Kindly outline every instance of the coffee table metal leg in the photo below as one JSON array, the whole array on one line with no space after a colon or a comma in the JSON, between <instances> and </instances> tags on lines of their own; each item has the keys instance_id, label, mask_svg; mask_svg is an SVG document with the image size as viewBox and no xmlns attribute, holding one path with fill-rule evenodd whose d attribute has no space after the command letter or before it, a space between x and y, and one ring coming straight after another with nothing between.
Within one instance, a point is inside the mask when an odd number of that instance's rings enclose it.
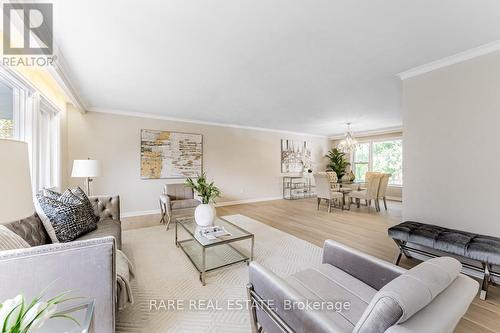
<instances>
[{"instance_id":1,"label":"coffee table metal leg","mask_svg":"<svg viewBox=\"0 0 500 333\"><path fill-rule=\"evenodd\" d=\"M202 285L205 286L205 282L206 264L206 250L204 246L202 249L202 266L201 279Z\"/></svg>"}]
</instances>

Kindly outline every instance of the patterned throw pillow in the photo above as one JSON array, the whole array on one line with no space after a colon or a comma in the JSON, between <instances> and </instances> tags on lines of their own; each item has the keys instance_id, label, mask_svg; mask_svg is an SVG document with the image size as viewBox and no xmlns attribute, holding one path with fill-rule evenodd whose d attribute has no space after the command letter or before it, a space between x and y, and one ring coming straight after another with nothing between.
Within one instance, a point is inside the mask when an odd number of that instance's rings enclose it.
<instances>
[{"instance_id":1,"label":"patterned throw pillow","mask_svg":"<svg viewBox=\"0 0 500 333\"><path fill-rule=\"evenodd\" d=\"M99 219L95 216L94 211L92 207L90 202L86 196L83 199L76 195L74 194L73 190L68 189L60 196L59 201L60 201L67 204L74 205L83 205L87 211L88 217L92 222L95 226L93 230L97 227L97 223ZM87 199L86 202L84 199Z\"/></svg>"},{"instance_id":2,"label":"patterned throw pillow","mask_svg":"<svg viewBox=\"0 0 500 333\"><path fill-rule=\"evenodd\" d=\"M87 207L82 204L73 204L68 201L64 202L60 200L56 200L52 198L38 194L37 197L39 203L45 214L49 219L54 229L56 235L59 242L68 242L73 240L84 234L96 229L97 226L93 218L89 213Z\"/></svg>"},{"instance_id":3,"label":"patterned throw pillow","mask_svg":"<svg viewBox=\"0 0 500 333\"><path fill-rule=\"evenodd\" d=\"M43 189L42 191L43 195L51 198L57 200L61 195L62 194L55 191L48 189Z\"/></svg>"},{"instance_id":4,"label":"patterned throw pillow","mask_svg":"<svg viewBox=\"0 0 500 333\"><path fill-rule=\"evenodd\" d=\"M93 206L89 199L85 193L80 187L77 187L70 190L72 194L76 195L79 199L80 198L84 205L86 205L94 217L96 224L99 220L99 216L97 216L95 215Z\"/></svg>"}]
</instances>

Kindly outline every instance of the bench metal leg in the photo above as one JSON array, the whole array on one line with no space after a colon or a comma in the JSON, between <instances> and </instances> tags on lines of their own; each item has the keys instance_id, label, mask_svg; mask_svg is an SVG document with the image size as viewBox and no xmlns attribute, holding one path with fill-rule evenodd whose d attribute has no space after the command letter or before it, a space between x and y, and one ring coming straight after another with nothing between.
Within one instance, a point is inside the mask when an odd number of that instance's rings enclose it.
<instances>
[{"instance_id":1,"label":"bench metal leg","mask_svg":"<svg viewBox=\"0 0 500 333\"><path fill-rule=\"evenodd\" d=\"M406 244L406 242L394 239L393 239L396 244L398 247L399 251L395 258L394 263L395 265L399 265L401 259L403 254L404 254L406 258L412 258L410 254L404 247Z\"/></svg>"},{"instance_id":2,"label":"bench metal leg","mask_svg":"<svg viewBox=\"0 0 500 333\"><path fill-rule=\"evenodd\" d=\"M482 263L482 265L484 269L484 273L481 290L480 293L480 298L481 300L485 300L487 295L489 284L491 280L490 269L491 271L491 266L490 264Z\"/></svg>"}]
</instances>

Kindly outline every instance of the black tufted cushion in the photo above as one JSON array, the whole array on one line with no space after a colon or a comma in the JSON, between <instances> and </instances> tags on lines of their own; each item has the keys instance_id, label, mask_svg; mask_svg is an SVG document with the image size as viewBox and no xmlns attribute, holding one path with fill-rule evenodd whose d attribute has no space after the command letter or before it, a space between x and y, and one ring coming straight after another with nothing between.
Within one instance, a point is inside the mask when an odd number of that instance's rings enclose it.
<instances>
[{"instance_id":1,"label":"black tufted cushion","mask_svg":"<svg viewBox=\"0 0 500 333\"><path fill-rule=\"evenodd\" d=\"M489 236L485 236L457 230L444 228L439 226L410 221L406 221L388 229L388 233L391 238L415 244L425 246L437 250L461 256L475 260L495 265L500 265L500 238Z\"/></svg>"},{"instance_id":2,"label":"black tufted cushion","mask_svg":"<svg viewBox=\"0 0 500 333\"><path fill-rule=\"evenodd\" d=\"M5 228L6 227L21 237L31 246L37 246L52 243L40 219L36 213L35 214L27 218L17 221L5 224Z\"/></svg>"}]
</instances>

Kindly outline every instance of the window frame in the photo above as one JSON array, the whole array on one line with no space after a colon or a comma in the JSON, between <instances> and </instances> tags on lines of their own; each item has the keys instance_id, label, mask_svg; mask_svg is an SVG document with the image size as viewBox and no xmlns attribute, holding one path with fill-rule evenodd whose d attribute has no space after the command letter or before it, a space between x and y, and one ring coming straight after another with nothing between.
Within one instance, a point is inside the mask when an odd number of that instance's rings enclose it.
<instances>
[{"instance_id":1,"label":"window frame","mask_svg":"<svg viewBox=\"0 0 500 333\"><path fill-rule=\"evenodd\" d=\"M50 135L53 146L50 147L51 155L46 158L54 159L50 161L51 168L49 177L51 181L50 187L60 188L62 184L61 174L62 166L61 139L60 115L62 110L27 80L15 71L4 66L0 66L0 79L3 83L12 88L14 93L13 108L13 113L14 131L12 139L27 142L29 155L31 179L33 194L41 189L42 185L40 172L41 158L40 140L39 136L40 130L40 122L42 110L42 102L46 109L54 110L55 119L51 129Z\"/></svg>"},{"instance_id":2,"label":"window frame","mask_svg":"<svg viewBox=\"0 0 500 333\"><path fill-rule=\"evenodd\" d=\"M358 144L364 144L369 143L369 153L368 172L373 172L373 147L374 143L377 143L391 141L401 141L403 144L403 137L401 136L390 137L362 140L364 139L358 139ZM351 164L354 170L356 164L366 164L366 162L355 162L355 150L351 155ZM404 181L400 184L389 183L390 187L400 188L404 188Z\"/></svg>"}]
</instances>

